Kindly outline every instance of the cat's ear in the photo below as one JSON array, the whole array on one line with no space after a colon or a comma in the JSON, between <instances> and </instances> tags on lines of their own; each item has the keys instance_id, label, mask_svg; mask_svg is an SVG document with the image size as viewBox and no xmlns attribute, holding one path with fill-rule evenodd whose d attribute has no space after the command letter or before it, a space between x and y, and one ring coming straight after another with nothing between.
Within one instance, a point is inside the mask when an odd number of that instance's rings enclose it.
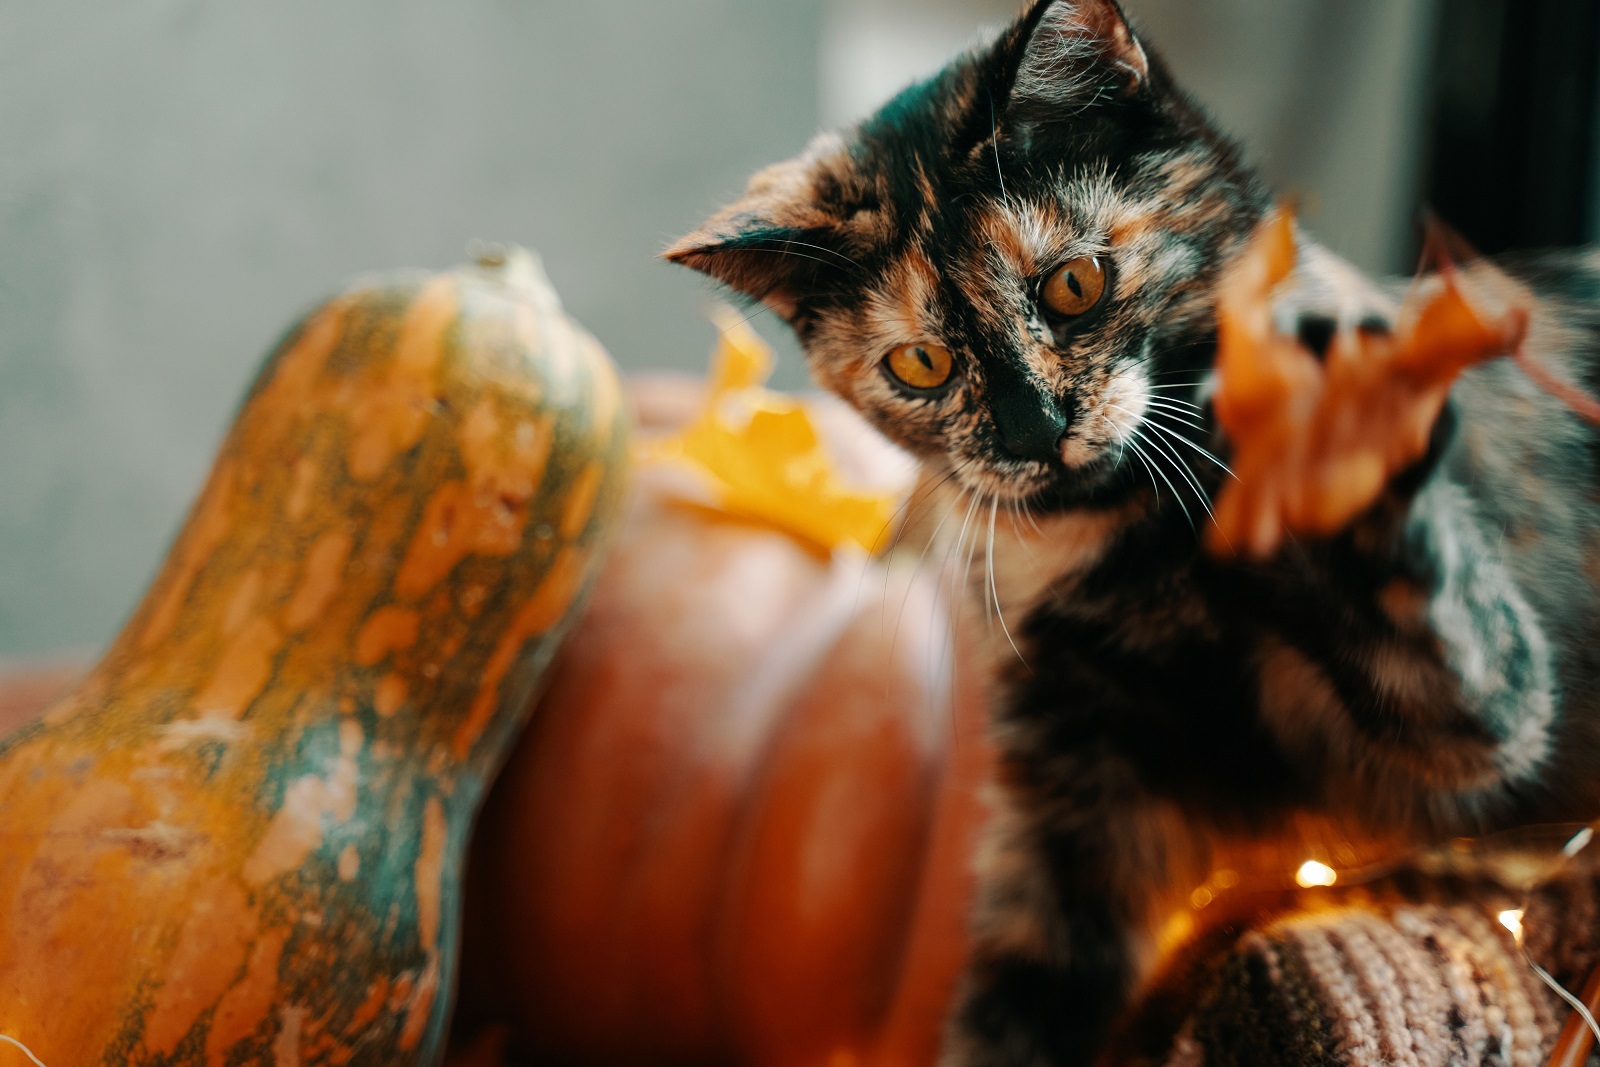
<instances>
[{"instance_id":1,"label":"cat's ear","mask_svg":"<svg viewBox=\"0 0 1600 1067\"><path fill-rule=\"evenodd\" d=\"M850 263L848 257L831 247L837 236L838 216L817 197L818 162L814 150L799 158L767 168L753 177L743 197L720 211L698 229L672 244L663 254L667 260L693 268L765 304L793 323L804 298L816 292L829 276Z\"/></svg>"},{"instance_id":2,"label":"cat's ear","mask_svg":"<svg viewBox=\"0 0 1600 1067\"><path fill-rule=\"evenodd\" d=\"M1150 60L1115 0L1038 0L1019 24L1024 41L1011 94L1012 100L1052 108L1082 108L1111 92L1132 95L1150 79Z\"/></svg>"}]
</instances>

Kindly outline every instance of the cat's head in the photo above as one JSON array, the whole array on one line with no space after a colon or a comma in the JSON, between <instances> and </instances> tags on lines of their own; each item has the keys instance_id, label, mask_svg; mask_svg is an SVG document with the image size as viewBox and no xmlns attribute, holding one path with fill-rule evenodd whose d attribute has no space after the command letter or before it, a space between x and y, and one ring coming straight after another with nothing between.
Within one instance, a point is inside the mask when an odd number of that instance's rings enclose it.
<instances>
[{"instance_id":1,"label":"cat's head","mask_svg":"<svg viewBox=\"0 0 1600 1067\"><path fill-rule=\"evenodd\" d=\"M1000 499L1062 504L1115 494L1141 462L1178 473L1162 456L1185 448L1172 435L1192 435L1194 384L1214 358L1211 290L1220 262L1262 214L1265 192L1137 39L1114 0L1039 0L992 45L967 53L851 130L817 138L801 156L756 174L743 197L666 252L669 258L702 271L777 310L798 332L816 379L854 405L884 433L971 488Z\"/></svg>"}]
</instances>

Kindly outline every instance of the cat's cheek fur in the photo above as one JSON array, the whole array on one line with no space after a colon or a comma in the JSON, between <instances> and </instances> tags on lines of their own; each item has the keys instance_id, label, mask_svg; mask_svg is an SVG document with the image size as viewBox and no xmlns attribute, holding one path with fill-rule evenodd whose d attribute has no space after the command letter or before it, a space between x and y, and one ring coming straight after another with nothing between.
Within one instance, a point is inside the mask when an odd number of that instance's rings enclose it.
<instances>
[{"instance_id":1,"label":"cat's cheek fur","mask_svg":"<svg viewBox=\"0 0 1600 1067\"><path fill-rule=\"evenodd\" d=\"M820 383L831 392L845 399L877 429L895 443L924 461L942 459L948 451L950 439L970 417L966 413L968 402L965 384L957 380L945 394L922 397L906 394L890 383L881 367L875 364L834 364L832 374L816 373ZM847 375L837 372L848 367Z\"/></svg>"},{"instance_id":2,"label":"cat's cheek fur","mask_svg":"<svg viewBox=\"0 0 1600 1067\"><path fill-rule=\"evenodd\" d=\"M1102 458L1108 450L1119 451L1138 441L1141 425L1149 410L1150 392L1147 380L1139 373L1114 372L1100 389L1094 391L1079 389L1074 397L1079 413L1061 444L1061 460L1069 468L1082 468Z\"/></svg>"}]
</instances>

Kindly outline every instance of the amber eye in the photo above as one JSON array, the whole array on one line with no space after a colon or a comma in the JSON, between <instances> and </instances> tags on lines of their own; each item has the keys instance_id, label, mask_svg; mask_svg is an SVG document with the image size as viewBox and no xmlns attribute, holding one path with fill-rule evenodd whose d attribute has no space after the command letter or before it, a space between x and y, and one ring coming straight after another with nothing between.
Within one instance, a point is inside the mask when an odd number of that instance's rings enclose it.
<instances>
[{"instance_id":1,"label":"amber eye","mask_svg":"<svg viewBox=\"0 0 1600 1067\"><path fill-rule=\"evenodd\" d=\"M941 387L950 379L953 369L953 359L948 349L935 345L917 344L902 346L891 351L884 361L890 373L900 382L915 389L935 389Z\"/></svg>"},{"instance_id":2,"label":"amber eye","mask_svg":"<svg viewBox=\"0 0 1600 1067\"><path fill-rule=\"evenodd\" d=\"M1083 315L1099 303L1106 289L1106 269L1100 257L1090 256L1075 259L1060 267L1046 282L1042 293L1044 302L1051 311L1061 316L1074 317Z\"/></svg>"}]
</instances>

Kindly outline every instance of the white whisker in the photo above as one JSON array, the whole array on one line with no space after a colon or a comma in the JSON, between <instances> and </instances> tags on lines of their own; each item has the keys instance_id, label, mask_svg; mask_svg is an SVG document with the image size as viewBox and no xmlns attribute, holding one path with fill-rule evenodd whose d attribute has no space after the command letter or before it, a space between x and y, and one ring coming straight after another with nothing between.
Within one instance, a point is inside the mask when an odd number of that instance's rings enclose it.
<instances>
[{"instance_id":1,"label":"white whisker","mask_svg":"<svg viewBox=\"0 0 1600 1067\"><path fill-rule=\"evenodd\" d=\"M1147 418L1152 411L1204 433L1210 434L1210 429L1187 412L1160 405L1153 401L1147 401Z\"/></svg>"},{"instance_id":2,"label":"white whisker","mask_svg":"<svg viewBox=\"0 0 1600 1067\"><path fill-rule=\"evenodd\" d=\"M748 250L754 252L762 252L792 256L808 260L831 267L838 267L837 263L823 258L796 251L790 248L774 247L766 247L758 245L750 245ZM846 259L845 262L855 267L854 262Z\"/></svg>"},{"instance_id":3,"label":"white whisker","mask_svg":"<svg viewBox=\"0 0 1600 1067\"><path fill-rule=\"evenodd\" d=\"M1201 423L1201 427L1209 433L1210 429L1204 426L1205 412L1203 408L1174 401L1169 398L1159 397L1147 397L1144 402L1147 408L1157 408L1178 414Z\"/></svg>"},{"instance_id":4,"label":"white whisker","mask_svg":"<svg viewBox=\"0 0 1600 1067\"><path fill-rule=\"evenodd\" d=\"M1007 508L1014 535L1019 545L1032 555L1032 547L1027 544L1021 522L1017 499L1007 499Z\"/></svg>"},{"instance_id":5,"label":"white whisker","mask_svg":"<svg viewBox=\"0 0 1600 1067\"><path fill-rule=\"evenodd\" d=\"M998 130L994 99L991 92L990 100L992 141L997 177L1002 202L1009 208L1010 204L1005 185L998 141Z\"/></svg>"},{"instance_id":6,"label":"white whisker","mask_svg":"<svg viewBox=\"0 0 1600 1067\"><path fill-rule=\"evenodd\" d=\"M1160 464L1147 455L1146 457L1151 463L1156 473L1172 492L1192 529L1196 529L1192 516L1180 493L1176 487L1161 469ZM1133 438L1151 446L1159 454L1163 454L1153 439L1145 436L1139 429L1135 428L1132 432ZM1142 453L1143 449L1136 444L1135 448Z\"/></svg>"},{"instance_id":7,"label":"white whisker","mask_svg":"<svg viewBox=\"0 0 1600 1067\"><path fill-rule=\"evenodd\" d=\"M1237 476L1228 465L1207 449L1186 437L1160 424L1154 416L1146 421L1150 425L1181 442L1213 463L1230 476L1237 480ZM1169 414L1164 417L1174 417Z\"/></svg>"},{"instance_id":8,"label":"white whisker","mask_svg":"<svg viewBox=\"0 0 1600 1067\"><path fill-rule=\"evenodd\" d=\"M980 496L974 491L968 504L961 528L957 537L946 552L941 566L942 578L954 582L954 566L959 557L966 534ZM968 596L967 582L969 577L971 555L969 551L967 567L959 583L955 583L950 589L955 600L951 621L952 639L958 641L961 630L961 620ZM951 675L952 693L956 692L959 679L957 673L958 656L951 655Z\"/></svg>"},{"instance_id":9,"label":"white whisker","mask_svg":"<svg viewBox=\"0 0 1600 1067\"><path fill-rule=\"evenodd\" d=\"M1020 508L1025 519L1029 524L1037 535L1042 537L1045 534L1036 521L1026 500L1021 500L1016 503Z\"/></svg>"},{"instance_id":10,"label":"white whisker","mask_svg":"<svg viewBox=\"0 0 1600 1067\"><path fill-rule=\"evenodd\" d=\"M967 545L966 554L966 559L959 588L963 599L962 603L958 604L957 617L959 622L961 608L970 594L970 575L972 563L975 554L977 537L977 530L974 526L973 535ZM974 494L973 508L969 510L969 520L974 510L981 502L981 496Z\"/></svg>"},{"instance_id":11,"label":"white whisker","mask_svg":"<svg viewBox=\"0 0 1600 1067\"><path fill-rule=\"evenodd\" d=\"M915 516L917 508L934 499L940 489L959 473L965 464L954 467L935 483L923 489L914 488L907 498L893 513L875 538L868 555L885 560L896 550ZM880 624L886 616L890 570L886 565L883 569L883 588L880 598ZM858 583L856 599L860 602L865 580L871 568L864 568ZM880 553L879 547L892 528L893 533L886 548Z\"/></svg>"},{"instance_id":12,"label":"white whisker","mask_svg":"<svg viewBox=\"0 0 1600 1067\"><path fill-rule=\"evenodd\" d=\"M1159 489L1156 479L1168 485L1169 489L1176 495L1176 491L1169 479L1160 471L1159 466L1140 443L1142 435L1135 434L1129 441L1129 445L1145 465L1151 476L1152 484L1156 494L1156 500L1158 507L1160 502ZM1180 495L1178 499L1179 505L1184 506Z\"/></svg>"},{"instance_id":13,"label":"white whisker","mask_svg":"<svg viewBox=\"0 0 1600 1067\"><path fill-rule=\"evenodd\" d=\"M971 498L961 527L953 547L952 554L954 562L959 563L963 547L966 542L967 534L973 516L981 498L980 494L974 492ZM970 570L970 560L971 556L969 551L968 556L968 572L964 574L960 583L957 588L960 595L965 596L968 577ZM958 601L958 618L960 606Z\"/></svg>"},{"instance_id":14,"label":"white whisker","mask_svg":"<svg viewBox=\"0 0 1600 1067\"><path fill-rule=\"evenodd\" d=\"M1210 506L1209 499L1191 469L1168 443L1164 443L1160 438L1148 438L1149 442L1171 460L1180 474L1195 491L1202 506L1215 524L1215 517ZM1169 437L1179 436L1173 431L1162 427L1154 421L1146 421L1146 425Z\"/></svg>"},{"instance_id":15,"label":"white whisker","mask_svg":"<svg viewBox=\"0 0 1600 1067\"><path fill-rule=\"evenodd\" d=\"M1156 475L1147 458L1134 440L1131 433L1121 440L1118 462L1120 463L1122 454L1131 447L1135 456L1145 468L1150 478L1150 483L1154 492L1156 505L1160 504L1159 486L1156 480Z\"/></svg>"},{"instance_id":16,"label":"white whisker","mask_svg":"<svg viewBox=\"0 0 1600 1067\"><path fill-rule=\"evenodd\" d=\"M891 637L890 650L897 648L899 633L910 594L932 547L938 542L940 533L954 512L954 504L946 508L944 515L934 529L912 569L910 578L907 583ZM887 595L888 567L885 565L885 596Z\"/></svg>"},{"instance_id":17,"label":"white whisker","mask_svg":"<svg viewBox=\"0 0 1600 1067\"><path fill-rule=\"evenodd\" d=\"M10 1045L18 1050L33 1064L37 1067L45 1067L42 1061L25 1045L20 1041L8 1035L0 1034L0 1044Z\"/></svg>"},{"instance_id":18,"label":"white whisker","mask_svg":"<svg viewBox=\"0 0 1600 1067\"><path fill-rule=\"evenodd\" d=\"M1196 418L1203 417L1204 409L1199 406L1183 401L1168 397L1147 397L1144 402L1149 406L1157 406L1182 413L1190 417Z\"/></svg>"},{"instance_id":19,"label":"white whisker","mask_svg":"<svg viewBox=\"0 0 1600 1067\"><path fill-rule=\"evenodd\" d=\"M1028 664L1009 631L999 599L994 564L995 523L998 509L998 497L991 504L991 514L989 523L986 566L987 566L989 590L993 600L996 615L999 619L1002 630L1018 658L1026 668Z\"/></svg>"}]
</instances>

